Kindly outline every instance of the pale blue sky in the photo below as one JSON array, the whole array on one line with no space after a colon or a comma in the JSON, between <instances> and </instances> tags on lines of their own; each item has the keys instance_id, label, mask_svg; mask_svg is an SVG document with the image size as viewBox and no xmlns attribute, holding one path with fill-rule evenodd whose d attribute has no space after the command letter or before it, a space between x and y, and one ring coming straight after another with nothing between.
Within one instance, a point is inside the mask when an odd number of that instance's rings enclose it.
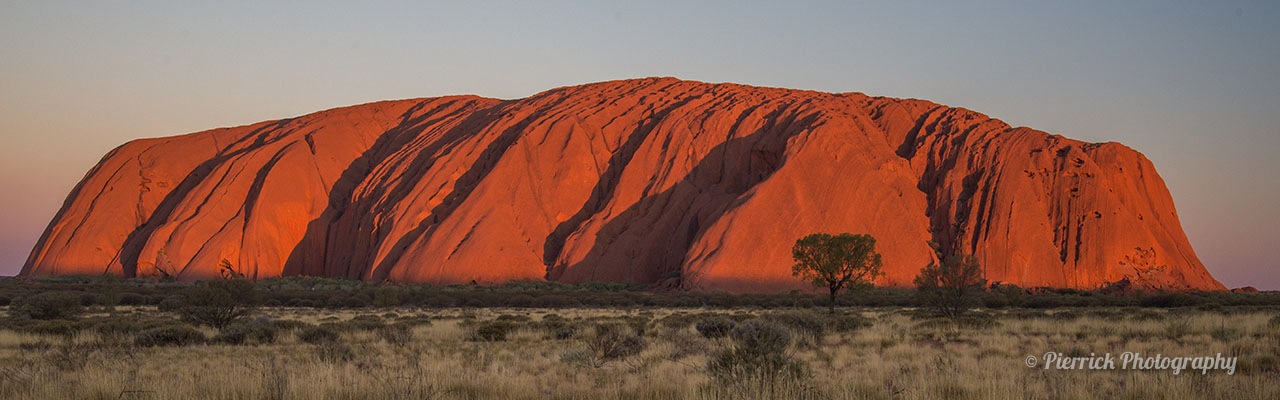
<instances>
[{"instance_id":1,"label":"pale blue sky","mask_svg":"<svg viewBox=\"0 0 1280 400\"><path fill-rule=\"evenodd\" d=\"M606 80L653 76L925 99L973 109L1009 122L1088 141L1118 141L1142 151L1154 162L1170 188L1193 247L1215 277L1227 285L1280 289L1280 262L1268 252L1280 231L1280 183L1273 162L1280 153L1280 4L1276 2L983 2L799 2L602 3L590 2L489 3L299 2L7 2L0 3L0 132L6 144L0 150L0 276L16 273L42 230L76 182L105 152L128 139L169 135L299 115L319 110L377 100L469 93L515 99L553 87Z\"/></svg>"}]
</instances>

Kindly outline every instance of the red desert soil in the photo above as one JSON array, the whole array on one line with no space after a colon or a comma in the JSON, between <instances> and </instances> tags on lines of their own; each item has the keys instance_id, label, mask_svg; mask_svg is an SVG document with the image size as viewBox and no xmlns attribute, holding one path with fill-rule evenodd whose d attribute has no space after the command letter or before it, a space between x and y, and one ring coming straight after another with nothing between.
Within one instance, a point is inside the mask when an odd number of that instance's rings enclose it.
<instances>
[{"instance_id":1,"label":"red desert soil","mask_svg":"<svg viewBox=\"0 0 1280 400\"><path fill-rule=\"evenodd\" d=\"M700 290L767 293L805 286L791 275L790 245L813 231L867 233L876 236L887 274L879 284L905 286L934 256L928 241L978 256L988 280L1031 286L1094 288L1127 278L1141 287L1224 290L1202 265L1186 239L1165 185L1145 156L1118 143L1086 143L1023 127L1016 128L973 111L914 100L650 78L559 88L516 101L463 96L379 102L330 110L295 118L127 143L106 155L73 190L26 262L21 275L102 274L145 277L169 274L188 280L217 277L222 259L254 278L301 275L399 282L457 283L544 279L562 282L624 281Z\"/></svg>"}]
</instances>

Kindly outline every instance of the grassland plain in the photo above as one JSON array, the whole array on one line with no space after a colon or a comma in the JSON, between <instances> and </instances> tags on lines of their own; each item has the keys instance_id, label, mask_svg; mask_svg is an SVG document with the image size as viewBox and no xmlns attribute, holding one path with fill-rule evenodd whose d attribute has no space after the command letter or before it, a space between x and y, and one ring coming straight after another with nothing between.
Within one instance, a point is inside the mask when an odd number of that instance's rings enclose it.
<instances>
[{"instance_id":1,"label":"grassland plain","mask_svg":"<svg viewBox=\"0 0 1280 400\"><path fill-rule=\"evenodd\" d=\"M970 399L1199 398L1280 398L1280 315L1274 307L982 310L960 320L932 318L910 307L842 307L835 317L817 309L595 308L435 308L405 307L349 310L278 307L260 308L250 324L271 333L242 337L202 327L195 341L141 340L147 326L178 324L175 316L145 305L110 309L95 308L78 320L79 329L0 329L0 397L17 399L88 398L179 399L540 399L655 399L718 398L909 399L950 398ZM1024 358L1057 351L1069 356L1130 352L1177 357L1222 355L1239 359L1233 375L1222 371L1059 370L1027 367ZM740 328L757 321L784 328L785 341L775 355L781 363L744 371L730 355L749 346L737 335L714 329L717 323Z\"/></svg>"}]
</instances>

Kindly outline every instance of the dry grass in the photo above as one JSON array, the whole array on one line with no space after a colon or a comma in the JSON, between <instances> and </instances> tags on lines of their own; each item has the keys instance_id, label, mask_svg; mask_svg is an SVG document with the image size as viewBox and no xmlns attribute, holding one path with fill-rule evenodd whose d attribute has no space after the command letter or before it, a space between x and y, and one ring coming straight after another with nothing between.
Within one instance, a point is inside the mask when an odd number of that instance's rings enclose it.
<instances>
[{"instance_id":1,"label":"dry grass","mask_svg":"<svg viewBox=\"0 0 1280 400\"><path fill-rule=\"evenodd\" d=\"M1148 398L1187 399L1211 397L1280 398L1276 360L1280 357L1280 327L1270 323L1275 311L1228 313L1217 311L1122 311L1101 315L1075 310L1054 316L1026 316L1020 311L997 313L994 326L975 328L913 318L906 309L863 309L874 325L849 334L827 334L820 342L794 345L789 354L807 364L809 377L763 388L749 382L734 386L719 383L705 372L710 352L728 345L730 339L702 339L691 326L669 330L652 323L645 336L649 346L635 356L598 365L573 360L585 347L580 340L559 340L532 325L551 312L572 321L639 315L641 311L608 309L533 310L394 309L361 312L276 308L262 311L273 318L317 323L391 311L401 316L432 316L432 324L415 326L407 344L390 344L373 331L344 332L336 346L348 346L351 357L326 357L324 346L305 343L286 331L272 344L138 348L125 341L82 331L68 338L0 330L0 398L29 399L67 398L186 399L398 399L551 398L574 399L619 398L650 399L720 398L922 399L937 398L1004 399ZM1196 371L1064 371L1025 367L1025 357L1053 351L1071 354L1138 352L1176 356L1228 355L1241 357L1235 375L1213 370L1203 376ZM531 320L501 342L469 341L470 321L486 321L503 314L530 316ZM649 310L656 319L675 311ZM145 308L136 313L157 313Z\"/></svg>"}]
</instances>

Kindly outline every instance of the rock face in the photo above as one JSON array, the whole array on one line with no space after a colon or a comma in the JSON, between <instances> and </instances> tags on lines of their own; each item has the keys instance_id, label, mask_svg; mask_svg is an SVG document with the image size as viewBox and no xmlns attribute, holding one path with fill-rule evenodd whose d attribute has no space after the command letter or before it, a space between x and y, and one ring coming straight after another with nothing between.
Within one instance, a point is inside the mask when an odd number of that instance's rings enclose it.
<instances>
[{"instance_id":1,"label":"rock face","mask_svg":"<svg viewBox=\"0 0 1280 400\"><path fill-rule=\"evenodd\" d=\"M466 96L381 102L329 110L301 117L172 137L134 140L110 152L74 189L29 256L22 275L115 273L127 277L171 275L190 280L218 277L222 260L253 278L304 275L401 282L456 283L543 279L565 282L623 281L699 290L767 292L806 287L790 274L790 247L798 237L815 232L871 233L888 273L879 284L905 286L935 256L928 242L979 257L988 280L1022 285L1093 289L1125 278L1140 287L1174 289L1224 289L1203 267L1184 236L1169 193L1151 163L1138 152L1117 143L1085 143L1026 128L1015 128L976 112L922 101L650 78L558 88L528 98L508 101Z\"/></svg>"}]
</instances>

